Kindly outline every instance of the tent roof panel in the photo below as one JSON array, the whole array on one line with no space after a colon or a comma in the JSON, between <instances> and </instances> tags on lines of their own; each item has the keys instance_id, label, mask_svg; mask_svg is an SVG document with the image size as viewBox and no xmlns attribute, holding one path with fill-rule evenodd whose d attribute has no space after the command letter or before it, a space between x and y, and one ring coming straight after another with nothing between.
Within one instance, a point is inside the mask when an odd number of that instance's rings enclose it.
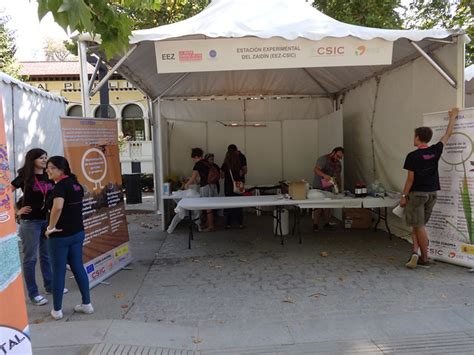
<instances>
[{"instance_id":1,"label":"tent roof panel","mask_svg":"<svg viewBox=\"0 0 474 355\"><path fill-rule=\"evenodd\" d=\"M405 38L415 41L419 41L428 38L442 39L458 33L454 31L440 29L432 30L396 30L372 28L347 24L336 20L322 13L303 0L213 0L210 5L197 15L183 21L150 29L138 30L132 33L130 43L138 43L144 41L157 41L175 38L187 39L191 36L199 36L207 38L235 38L252 36L262 38L280 37L289 40L304 38L311 40L319 40L326 37L344 37L351 36L365 40L380 38L390 41Z\"/></svg>"}]
</instances>

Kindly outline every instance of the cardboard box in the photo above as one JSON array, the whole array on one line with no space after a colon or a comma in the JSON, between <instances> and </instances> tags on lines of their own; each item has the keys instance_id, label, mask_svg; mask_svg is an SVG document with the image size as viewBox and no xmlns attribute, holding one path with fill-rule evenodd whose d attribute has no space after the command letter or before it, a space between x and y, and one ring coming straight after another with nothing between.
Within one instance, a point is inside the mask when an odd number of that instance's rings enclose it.
<instances>
[{"instance_id":1,"label":"cardboard box","mask_svg":"<svg viewBox=\"0 0 474 355\"><path fill-rule=\"evenodd\" d=\"M303 200L307 199L307 194L308 184L304 181L294 181L296 182L291 182L288 184L289 188L288 192L292 199L297 200Z\"/></svg>"},{"instance_id":2,"label":"cardboard box","mask_svg":"<svg viewBox=\"0 0 474 355\"><path fill-rule=\"evenodd\" d=\"M372 213L370 209L356 208L344 208L343 211L343 215L344 227L347 229L367 229L372 227Z\"/></svg>"}]
</instances>

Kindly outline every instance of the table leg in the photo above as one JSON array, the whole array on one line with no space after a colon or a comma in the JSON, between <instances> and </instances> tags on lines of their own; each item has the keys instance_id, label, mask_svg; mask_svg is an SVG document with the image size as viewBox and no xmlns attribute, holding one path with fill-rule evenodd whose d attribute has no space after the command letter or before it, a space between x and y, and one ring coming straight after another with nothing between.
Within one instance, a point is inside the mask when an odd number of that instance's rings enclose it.
<instances>
[{"instance_id":1,"label":"table leg","mask_svg":"<svg viewBox=\"0 0 474 355\"><path fill-rule=\"evenodd\" d=\"M190 211L189 209L189 227L188 244L188 249L191 249L191 240L193 240L193 226L194 222L191 209Z\"/></svg>"},{"instance_id":2,"label":"table leg","mask_svg":"<svg viewBox=\"0 0 474 355\"><path fill-rule=\"evenodd\" d=\"M281 221L282 217L282 209L281 207L277 207L277 225L279 229L279 232L281 240L281 245L284 245L284 239L282 231L282 225Z\"/></svg>"},{"instance_id":3,"label":"table leg","mask_svg":"<svg viewBox=\"0 0 474 355\"><path fill-rule=\"evenodd\" d=\"M377 229L378 224L380 223L381 217L381 210L380 208L376 208L377 218L378 216L377 221L374 227L374 231L378 230Z\"/></svg>"},{"instance_id":4,"label":"table leg","mask_svg":"<svg viewBox=\"0 0 474 355\"><path fill-rule=\"evenodd\" d=\"M298 206L295 205L294 208L294 221L292 231L292 235L294 236L296 231L297 221L299 216L298 215L300 211L298 207Z\"/></svg>"},{"instance_id":5,"label":"table leg","mask_svg":"<svg viewBox=\"0 0 474 355\"><path fill-rule=\"evenodd\" d=\"M300 224L301 218L300 213L301 211L299 207L297 206L295 206L296 210L296 214L297 216L296 221L296 225L299 242L299 244L302 244L302 236L300 228Z\"/></svg>"},{"instance_id":6,"label":"table leg","mask_svg":"<svg viewBox=\"0 0 474 355\"><path fill-rule=\"evenodd\" d=\"M388 214L387 207L384 208L384 213L385 225L389 234L389 238L391 241L392 237L392 234L388 224Z\"/></svg>"}]
</instances>

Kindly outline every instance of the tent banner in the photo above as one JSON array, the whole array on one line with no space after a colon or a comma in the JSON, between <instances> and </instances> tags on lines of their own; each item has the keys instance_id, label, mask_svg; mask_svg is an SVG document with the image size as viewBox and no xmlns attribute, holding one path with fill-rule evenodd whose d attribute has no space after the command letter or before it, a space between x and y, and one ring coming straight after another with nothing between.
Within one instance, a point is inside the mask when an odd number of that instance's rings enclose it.
<instances>
[{"instance_id":1,"label":"tent banner","mask_svg":"<svg viewBox=\"0 0 474 355\"><path fill-rule=\"evenodd\" d=\"M5 131L2 99L0 96L0 354L32 354L32 350L29 335L29 328L26 308L18 242L18 238L16 232L14 201L10 183L10 173Z\"/></svg>"},{"instance_id":2,"label":"tent banner","mask_svg":"<svg viewBox=\"0 0 474 355\"><path fill-rule=\"evenodd\" d=\"M200 40L156 41L155 46L158 73L171 73L236 70L263 69L324 67L382 65L390 65L392 61L393 42L384 40L379 38L366 41L351 37L343 38L327 38L317 41L300 38L293 40L287 40L280 38L261 39L256 38L214 39Z\"/></svg>"},{"instance_id":3,"label":"tent banner","mask_svg":"<svg viewBox=\"0 0 474 355\"><path fill-rule=\"evenodd\" d=\"M461 110L456 121L453 134L444 148L439 164L439 173L441 189L438 193L438 198L433 210L431 218L427 225L427 229L430 241L429 253L432 258L467 267L474 267L474 219L473 215L474 203L474 108ZM447 111L442 113L424 114L424 125L433 128L433 142L437 142L444 134L449 120Z\"/></svg>"},{"instance_id":4,"label":"tent banner","mask_svg":"<svg viewBox=\"0 0 474 355\"><path fill-rule=\"evenodd\" d=\"M117 123L114 119L61 118L61 129L65 156L70 163L72 172L77 176L78 180L84 188L83 212L85 232L84 251L84 263L89 279L91 288L96 285L131 262L131 254L129 248L129 238L122 189L121 168L119 158Z\"/></svg>"}]
</instances>

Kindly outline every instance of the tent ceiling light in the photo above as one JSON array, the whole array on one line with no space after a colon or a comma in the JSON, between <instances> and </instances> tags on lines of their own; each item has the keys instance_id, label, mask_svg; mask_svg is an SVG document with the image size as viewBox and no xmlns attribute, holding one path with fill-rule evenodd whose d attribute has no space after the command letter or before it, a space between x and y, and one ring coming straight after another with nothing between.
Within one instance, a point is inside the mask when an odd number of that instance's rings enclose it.
<instances>
[{"instance_id":1,"label":"tent ceiling light","mask_svg":"<svg viewBox=\"0 0 474 355\"><path fill-rule=\"evenodd\" d=\"M220 121L216 121L218 122L224 126L227 127L266 127L267 125L263 123L239 123L233 122L227 123Z\"/></svg>"}]
</instances>

